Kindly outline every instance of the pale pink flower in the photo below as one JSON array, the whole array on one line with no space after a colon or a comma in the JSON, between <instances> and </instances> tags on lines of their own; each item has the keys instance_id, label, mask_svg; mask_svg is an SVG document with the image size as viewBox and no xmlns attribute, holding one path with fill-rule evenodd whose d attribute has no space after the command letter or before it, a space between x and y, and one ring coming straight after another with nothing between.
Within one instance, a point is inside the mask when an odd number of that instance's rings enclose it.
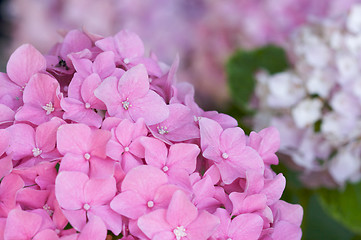
<instances>
[{"instance_id":1,"label":"pale pink flower","mask_svg":"<svg viewBox=\"0 0 361 240\"><path fill-rule=\"evenodd\" d=\"M219 225L220 221L217 217L205 211L198 211L196 207L192 204L186 195L180 190L174 193L171 201L167 209L159 209L139 218L138 223L139 228L151 239L181 239L185 237L190 240L205 240L209 238L215 230L218 225Z\"/></svg>"},{"instance_id":2,"label":"pale pink flower","mask_svg":"<svg viewBox=\"0 0 361 240\"><path fill-rule=\"evenodd\" d=\"M152 125L163 121L168 117L169 112L163 99L153 91L149 89L149 83L147 71L144 65L138 65L126 71L119 80L114 77L110 77L103 81L99 87L94 92L95 96L105 103L109 115L129 119L135 121L140 118L144 118L146 125Z\"/></svg>"},{"instance_id":3,"label":"pale pink flower","mask_svg":"<svg viewBox=\"0 0 361 240\"><path fill-rule=\"evenodd\" d=\"M241 128L230 128L223 130L221 126L216 122L210 119L202 118L200 121L200 126L201 144L203 152L203 156L208 159L212 160L219 170L224 183L229 184L239 177L245 177L247 170L255 170L263 173L264 169L264 164L258 153L253 149L247 146L246 145L246 136Z\"/></svg>"},{"instance_id":4,"label":"pale pink flower","mask_svg":"<svg viewBox=\"0 0 361 240\"><path fill-rule=\"evenodd\" d=\"M55 193L63 212L73 227L79 231L85 226L87 219L91 219L95 216L100 217L110 231L117 235L121 232L122 224L122 218L111 209L110 210L109 204L115 195L116 191L115 179L112 177L100 179L89 179L89 177L83 173L77 172L63 171L58 174L55 186Z\"/></svg>"}]
</instances>

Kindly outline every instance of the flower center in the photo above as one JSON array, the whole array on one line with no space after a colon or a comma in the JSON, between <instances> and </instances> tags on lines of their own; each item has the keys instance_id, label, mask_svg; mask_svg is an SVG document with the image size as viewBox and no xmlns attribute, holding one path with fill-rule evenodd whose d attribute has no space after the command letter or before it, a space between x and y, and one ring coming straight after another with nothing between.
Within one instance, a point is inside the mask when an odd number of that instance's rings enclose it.
<instances>
[{"instance_id":1,"label":"flower center","mask_svg":"<svg viewBox=\"0 0 361 240\"><path fill-rule=\"evenodd\" d=\"M161 169L165 172L166 172L170 169L166 166L165 166Z\"/></svg>"},{"instance_id":2,"label":"flower center","mask_svg":"<svg viewBox=\"0 0 361 240\"><path fill-rule=\"evenodd\" d=\"M86 204L83 205L83 209L87 211L90 209L90 205L86 203Z\"/></svg>"},{"instance_id":3,"label":"flower center","mask_svg":"<svg viewBox=\"0 0 361 240\"><path fill-rule=\"evenodd\" d=\"M158 125L157 130L158 128L158 133L162 135L165 134L169 133L168 132L168 131L166 126L162 127L164 126L160 127Z\"/></svg>"},{"instance_id":4,"label":"flower center","mask_svg":"<svg viewBox=\"0 0 361 240\"><path fill-rule=\"evenodd\" d=\"M34 157L36 157L40 155L41 155L42 152L43 151L38 148L33 148L32 151Z\"/></svg>"},{"instance_id":5,"label":"flower center","mask_svg":"<svg viewBox=\"0 0 361 240\"><path fill-rule=\"evenodd\" d=\"M194 114L194 122L199 122L201 118L202 117L195 116Z\"/></svg>"},{"instance_id":6,"label":"flower center","mask_svg":"<svg viewBox=\"0 0 361 240\"><path fill-rule=\"evenodd\" d=\"M230 156L228 154L224 152L223 154L222 152L222 158L225 159L226 159Z\"/></svg>"},{"instance_id":7,"label":"flower center","mask_svg":"<svg viewBox=\"0 0 361 240\"><path fill-rule=\"evenodd\" d=\"M91 107L90 103L85 103L85 108L88 109Z\"/></svg>"},{"instance_id":8,"label":"flower center","mask_svg":"<svg viewBox=\"0 0 361 240\"><path fill-rule=\"evenodd\" d=\"M131 61L127 58L126 57L123 61L125 64L129 64L130 62Z\"/></svg>"},{"instance_id":9,"label":"flower center","mask_svg":"<svg viewBox=\"0 0 361 240\"><path fill-rule=\"evenodd\" d=\"M50 216L54 215L53 214L53 212L48 204L45 204L43 207L43 208L49 215Z\"/></svg>"},{"instance_id":10,"label":"flower center","mask_svg":"<svg viewBox=\"0 0 361 240\"><path fill-rule=\"evenodd\" d=\"M147 204L148 207L151 208L154 206L154 202L152 201L148 201Z\"/></svg>"},{"instance_id":11,"label":"flower center","mask_svg":"<svg viewBox=\"0 0 361 240\"><path fill-rule=\"evenodd\" d=\"M130 150L128 146L124 148L124 151L127 152Z\"/></svg>"},{"instance_id":12,"label":"flower center","mask_svg":"<svg viewBox=\"0 0 361 240\"><path fill-rule=\"evenodd\" d=\"M123 107L126 111L127 109L128 111L129 107L133 106L131 105L128 98L126 98L126 100L122 102Z\"/></svg>"},{"instance_id":13,"label":"flower center","mask_svg":"<svg viewBox=\"0 0 361 240\"><path fill-rule=\"evenodd\" d=\"M89 160L91 156L90 155L89 153L85 153L84 156L85 159L88 160Z\"/></svg>"},{"instance_id":14,"label":"flower center","mask_svg":"<svg viewBox=\"0 0 361 240\"><path fill-rule=\"evenodd\" d=\"M53 106L52 102L50 102L44 106L41 107L46 111L46 115L49 115L50 114L55 110Z\"/></svg>"},{"instance_id":15,"label":"flower center","mask_svg":"<svg viewBox=\"0 0 361 240\"><path fill-rule=\"evenodd\" d=\"M174 235L175 235L177 240L179 240L183 237L186 237L187 235L185 231L186 231L184 227L185 226L180 226L176 228L173 231Z\"/></svg>"}]
</instances>

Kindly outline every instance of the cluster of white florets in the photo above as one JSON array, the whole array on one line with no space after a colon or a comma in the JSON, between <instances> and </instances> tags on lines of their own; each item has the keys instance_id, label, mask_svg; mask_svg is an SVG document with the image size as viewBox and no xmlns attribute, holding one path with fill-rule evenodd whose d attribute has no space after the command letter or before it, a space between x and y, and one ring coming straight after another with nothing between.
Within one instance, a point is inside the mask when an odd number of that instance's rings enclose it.
<instances>
[{"instance_id":1,"label":"cluster of white florets","mask_svg":"<svg viewBox=\"0 0 361 240\"><path fill-rule=\"evenodd\" d=\"M259 112L256 116L255 123L257 127L270 122L281 131L281 152L290 155L294 163L302 167L310 185L342 185L347 181L358 181L361 176L360 166L361 136L361 5L354 5L347 15L334 19L328 19L321 22L314 22L300 29L291 41L288 53L294 65L291 70L272 75L263 72L257 73L257 81L256 94L258 101Z\"/></svg>"}]
</instances>

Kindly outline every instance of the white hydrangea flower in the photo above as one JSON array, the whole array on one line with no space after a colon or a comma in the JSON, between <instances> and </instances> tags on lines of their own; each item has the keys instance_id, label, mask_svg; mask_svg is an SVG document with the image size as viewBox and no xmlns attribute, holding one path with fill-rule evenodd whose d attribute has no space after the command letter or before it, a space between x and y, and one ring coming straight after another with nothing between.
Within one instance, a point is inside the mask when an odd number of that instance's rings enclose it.
<instances>
[{"instance_id":1,"label":"white hydrangea flower","mask_svg":"<svg viewBox=\"0 0 361 240\"><path fill-rule=\"evenodd\" d=\"M298 128L303 128L311 125L321 118L321 111L323 104L321 100L317 98L312 99L308 98L307 98L298 103L292 110L292 116L295 123Z\"/></svg>"},{"instance_id":2,"label":"white hydrangea flower","mask_svg":"<svg viewBox=\"0 0 361 240\"><path fill-rule=\"evenodd\" d=\"M348 30L353 33L358 34L356 33L361 33L361 5L356 5L352 8L351 8L349 16L347 19L346 24Z\"/></svg>"},{"instance_id":3,"label":"white hydrangea flower","mask_svg":"<svg viewBox=\"0 0 361 240\"><path fill-rule=\"evenodd\" d=\"M347 15L332 19L311 22L298 31L290 41L287 51L292 60L293 68L287 71L273 75L265 73L257 77L256 96L259 101L257 119L257 124L272 125L280 129L281 140L280 152L288 155L292 158L294 163L304 169L304 176L313 176L314 183L307 183L313 186L326 183L321 179L333 178L332 184L340 187L348 181L360 180L361 176L361 24L361 4L353 7ZM315 179L316 175L320 175L320 182Z\"/></svg>"}]
</instances>

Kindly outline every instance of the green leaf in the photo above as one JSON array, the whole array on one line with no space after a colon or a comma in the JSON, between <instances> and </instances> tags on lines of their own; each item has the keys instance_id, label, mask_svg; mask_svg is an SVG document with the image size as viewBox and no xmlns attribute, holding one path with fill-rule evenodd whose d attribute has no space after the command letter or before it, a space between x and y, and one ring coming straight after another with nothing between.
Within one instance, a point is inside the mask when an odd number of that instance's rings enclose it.
<instances>
[{"instance_id":1,"label":"green leaf","mask_svg":"<svg viewBox=\"0 0 361 240\"><path fill-rule=\"evenodd\" d=\"M254 91L255 85L256 83L254 75L258 70L263 69L267 71L271 74L284 71L288 68L288 63L286 55L283 49L270 45L254 50L250 51L238 50L229 60L226 65L227 77L230 91L232 98L241 109L246 112L249 112L248 103Z\"/></svg>"},{"instance_id":2,"label":"green leaf","mask_svg":"<svg viewBox=\"0 0 361 240\"><path fill-rule=\"evenodd\" d=\"M325 210L332 216L351 230L357 234L361 235L361 182L354 184L347 184L344 190L333 190L324 188L317 191L320 201Z\"/></svg>"}]
</instances>

